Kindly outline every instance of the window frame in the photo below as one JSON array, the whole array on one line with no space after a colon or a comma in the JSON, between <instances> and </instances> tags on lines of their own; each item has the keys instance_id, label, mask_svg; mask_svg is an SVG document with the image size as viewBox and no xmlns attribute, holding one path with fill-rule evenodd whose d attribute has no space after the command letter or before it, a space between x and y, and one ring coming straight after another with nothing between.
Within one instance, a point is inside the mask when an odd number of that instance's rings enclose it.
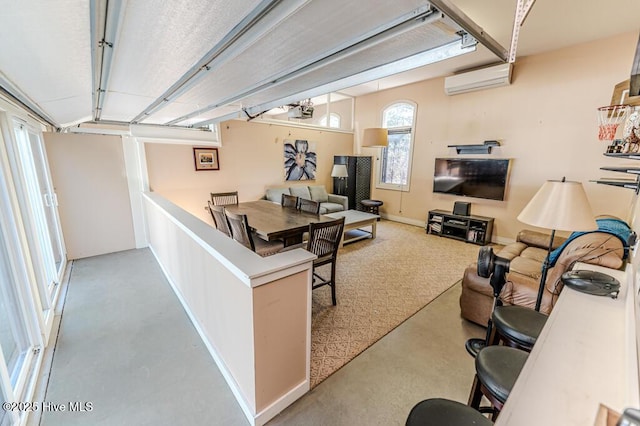
<instances>
[{"instance_id":1,"label":"window frame","mask_svg":"<svg viewBox=\"0 0 640 426\"><path fill-rule=\"evenodd\" d=\"M9 371L4 356L0 350L0 389L6 402L28 401L33 395L33 389L30 385L40 368L44 353L41 349L45 346L48 336L44 326L40 298L37 293L33 258L29 250L26 234L17 195L21 188L13 178L14 173L11 166L10 149L14 147L12 121L0 106L0 142L5 146L0 148L0 169L4 169L4 173L0 173L0 226L4 238L0 242L6 262L7 272L12 278L13 305L14 311L9 321L20 321L24 327L22 337L22 356L20 366L16 365L14 371ZM14 421L23 417L16 412L16 416L7 418Z\"/></svg>"},{"instance_id":2,"label":"window frame","mask_svg":"<svg viewBox=\"0 0 640 426\"><path fill-rule=\"evenodd\" d=\"M400 99L392 102L386 105L380 112L380 119L381 127L391 130L392 133L406 133L406 130L409 129L410 137L410 142L408 158L407 175L407 179L406 184L395 184L383 182L382 179L387 147L380 149L380 159L377 163L377 171L376 188L381 189L400 191L408 191L410 190L413 155L415 143L415 136L417 113L418 106L416 102L406 99ZM405 104L410 105L413 109L412 126L402 126L394 127L389 129L384 122L385 112L397 105Z\"/></svg>"},{"instance_id":3,"label":"window frame","mask_svg":"<svg viewBox=\"0 0 640 426\"><path fill-rule=\"evenodd\" d=\"M26 234L30 253L34 268L39 306L42 315L38 315L44 334L48 335L52 327L54 316L54 307L60 288L60 284L66 265L66 252L59 227L59 220L56 213L56 229L50 229L46 216L43 196L46 192L52 200L50 188L52 188L45 156L43 159L45 168L47 188L41 188L32 149L30 137L31 133L38 138L38 143L42 146L43 142L37 130L33 126L18 118L14 117L12 121L14 136L14 172L16 189L19 194L18 199L19 208L22 214L22 221L29 230ZM60 248L63 254L60 267L56 267L50 235L53 232L59 233Z\"/></svg>"},{"instance_id":4,"label":"window frame","mask_svg":"<svg viewBox=\"0 0 640 426\"><path fill-rule=\"evenodd\" d=\"M342 119L341 114L333 112L328 113L330 114L323 114L323 115L319 117L318 121L319 125L323 127L327 127L333 129L341 129L341 123ZM331 120L332 118L337 119L338 123L337 122L337 126L331 126ZM327 120L327 124L322 124L322 120Z\"/></svg>"}]
</instances>

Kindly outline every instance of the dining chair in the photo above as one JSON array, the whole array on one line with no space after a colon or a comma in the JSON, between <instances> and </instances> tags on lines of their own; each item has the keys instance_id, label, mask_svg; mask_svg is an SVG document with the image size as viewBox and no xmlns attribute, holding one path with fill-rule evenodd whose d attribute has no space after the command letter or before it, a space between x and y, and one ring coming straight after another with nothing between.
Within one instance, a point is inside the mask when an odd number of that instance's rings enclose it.
<instances>
[{"instance_id":1,"label":"dining chair","mask_svg":"<svg viewBox=\"0 0 640 426\"><path fill-rule=\"evenodd\" d=\"M284 241L266 241L253 233L248 223L247 215L243 214L235 214L225 209L226 218L227 217L231 232L231 237L246 247L263 257L275 254L283 250L284 246Z\"/></svg>"},{"instance_id":2,"label":"dining chair","mask_svg":"<svg viewBox=\"0 0 640 426\"><path fill-rule=\"evenodd\" d=\"M296 196L286 194L282 193L281 205L284 207L297 208L298 202L298 197Z\"/></svg>"},{"instance_id":3,"label":"dining chair","mask_svg":"<svg viewBox=\"0 0 640 426\"><path fill-rule=\"evenodd\" d=\"M311 223L309 226L309 238L307 242L306 250L318 256L313 262L313 277L312 290L326 285L331 287L332 304L336 306L336 285L335 280L337 255L344 227L344 223L345 217L340 217L342 218L327 222ZM316 272L316 267L331 264L330 278L326 279L321 276Z\"/></svg>"},{"instance_id":4,"label":"dining chair","mask_svg":"<svg viewBox=\"0 0 640 426\"><path fill-rule=\"evenodd\" d=\"M309 213L318 214L319 214L320 208L320 203L316 201L306 199L302 198L298 198L298 210Z\"/></svg>"},{"instance_id":5,"label":"dining chair","mask_svg":"<svg viewBox=\"0 0 640 426\"><path fill-rule=\"evenodd\" d=\"M238 196L238 191L231 192L215 193L210 193L213 205L217 206L232 205L236 205L239 203Z\"/></svg>"},{"instance_id":6,"label":"dining chair","mask_svg":"<svg viewBox=\"0 0 640 426\"><path fill-rule=\"evenodd\" d=\"M231 237L231 233L229 225L224 206L216 206L211 203L211 201L208 201L208 208L210 212L213 219L215 225L218 230L222 232L227 236Z\"/></svg>"}]
</instances>

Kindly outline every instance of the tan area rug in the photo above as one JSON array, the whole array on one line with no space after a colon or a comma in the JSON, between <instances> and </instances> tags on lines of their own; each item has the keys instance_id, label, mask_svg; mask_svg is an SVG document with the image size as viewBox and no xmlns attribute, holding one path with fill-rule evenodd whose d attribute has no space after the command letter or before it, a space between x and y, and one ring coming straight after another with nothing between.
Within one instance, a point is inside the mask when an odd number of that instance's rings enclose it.
<instances>
[{"instance_id":1,"label":"tan area rug","mask_svg":"<svg viewBox=\"0 0 640 426\"><path fill-rule=\"evenodd\" d=\"M378 223L376 239L355 242L340 249L337 266L337 306L331 306L330 289L327 285L313 291L311 345L311 388L315 387L326 378L422 308L462 278L463 272L467 265L476 260L480 246L426 234L423 228L384 220ZM319 269L322 274L327 270Z\"/></svg>"}]
</instances>

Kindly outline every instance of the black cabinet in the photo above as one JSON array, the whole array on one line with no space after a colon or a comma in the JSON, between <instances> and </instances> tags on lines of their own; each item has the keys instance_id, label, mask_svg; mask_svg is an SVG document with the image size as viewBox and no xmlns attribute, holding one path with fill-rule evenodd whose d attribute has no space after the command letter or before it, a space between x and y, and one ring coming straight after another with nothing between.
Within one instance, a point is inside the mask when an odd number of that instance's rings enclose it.
<instances>
[{"instance_id":1,"label":"black cabinet","mask_svg":"<svg viewBox=\"0 0 640 426\"><path fill-rule=\"evenodd\" d=\"M345 179L337 178L333 178L334 193L347 196L349 209L356 210L363 210L360 201L366 199L370 199L371 187L372 157L368 156L334 156L334 164L342 164L347 166L348 177Z\"/></svg>"},{"instance_id":2,"label":"black cabinet","mask_svg":"<svg viewBox=\"0 0 640 426\"><path fill-rule=\"evenodd\" d=\"M428 213L426 228L427 233L460 240L476 244L483 245L488 244L491 240L494 218L478 216L468 216L458 215L442 210L433 210Z\"/></svg>"}]
</instances>

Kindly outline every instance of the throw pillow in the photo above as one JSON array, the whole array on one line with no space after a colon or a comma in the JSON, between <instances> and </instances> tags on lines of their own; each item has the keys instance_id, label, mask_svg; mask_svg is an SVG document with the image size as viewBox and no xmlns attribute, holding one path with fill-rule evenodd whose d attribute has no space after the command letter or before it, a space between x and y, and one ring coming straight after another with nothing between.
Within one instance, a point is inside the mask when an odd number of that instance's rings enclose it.
<instances>
[{"instance_id":1,"label":"throw pillow","mask_svg":"<svg viewBox=\"0 0 640 426\"><path fill-rule=\"evenodd\" d=\"M281 203L282 195L283 194L285 194L290 195L289 188L272 188L266 190L266 199L272 202L277 203Z\"/></svg>"},{"instance_id":2,"label":"throw pillow","mask_svg":"<svg viewBox=\"0 0 640 426\"><path fill-rule=\"evenodd\" d=\"M317 185L313 186L309 186L309 190L311 195L311 199L318 202L323 203L328 201L328 195L324 185Z\"/></svg>"},{"instance_id":3,"label":"throw pillow","mask_svg":"<svg viewBox=\"0 0 640 426\"><path fill-rule=\"evenodd\" d=\"M305 199L310 200L312 199L309 190L307 186L303 186L299 185L298 186L294 186L290 187L290 194Z\"/></svg>"}]
</instances>

